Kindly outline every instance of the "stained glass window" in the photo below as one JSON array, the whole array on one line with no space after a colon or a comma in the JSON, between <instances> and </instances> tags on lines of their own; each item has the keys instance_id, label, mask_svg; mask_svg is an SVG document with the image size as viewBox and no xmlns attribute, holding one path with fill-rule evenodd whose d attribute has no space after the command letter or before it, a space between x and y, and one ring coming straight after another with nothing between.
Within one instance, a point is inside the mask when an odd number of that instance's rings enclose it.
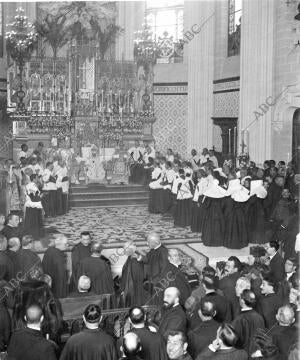
<instances>
[{"instance_id":1,"label":"stained glass window","mask_svg":"<svg viewBox=\"0 0 300 360\"><path fill-rule=\"evenodd\" d=\"M184 0L149 0L145 3L147 4L146 12L147 24L151 27L153 34L153 38L157 40L159 37L163 37L165 32L167 32L168 36L172 36L174 41L176 42L183 37L183 12Z\"/></svg>"},{"instance_id":2,"label":"stained glass window","mask_svg":"<svg viewBox=\"0 0 300 360\"><path fill-rule=\"evenodd\" d=\"M241 6L242 0L228 0L229 9L228 14L228 56L232 56L239 55L240 51L241 28L241 24L242 8Z\"/></svg>"}]
</instances>

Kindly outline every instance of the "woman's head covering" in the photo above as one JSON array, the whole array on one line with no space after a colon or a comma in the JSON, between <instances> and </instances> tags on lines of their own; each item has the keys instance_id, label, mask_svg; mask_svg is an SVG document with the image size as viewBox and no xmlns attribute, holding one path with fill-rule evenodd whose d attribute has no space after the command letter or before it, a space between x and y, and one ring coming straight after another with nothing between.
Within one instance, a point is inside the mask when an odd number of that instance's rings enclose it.
<instances>
[{"instance_id":1,"label":"woman's head covering","mask_svg":"<svg viewBox=\"0 0 300 360\"><path fill-rule=\"evenodd\" d=\"M266 198L267 194L267 190L264 188L263 184L263 180L252 180L250 184L250 196L256 195L257 197L262 199Z\"/></svg>"},{"instance_id":2,"label":"woman's head covering","mask_svg":"<svg viewBox=\"0 0 300 360\"><path fill-rule=\"evenodd\" d=\"M210 187L205 191L203 195L208 197L215 198L222 198L226 196L226 190L218 185L219 183L220 182L216 179L214 179L214 180Z\"/></svg>"}]
</instances>

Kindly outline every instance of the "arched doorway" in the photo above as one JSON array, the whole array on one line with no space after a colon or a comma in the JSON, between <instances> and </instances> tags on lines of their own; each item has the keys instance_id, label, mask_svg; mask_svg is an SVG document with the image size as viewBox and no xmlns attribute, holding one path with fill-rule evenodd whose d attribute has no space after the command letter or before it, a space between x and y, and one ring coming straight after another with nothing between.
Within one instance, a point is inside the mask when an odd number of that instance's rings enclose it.
<instances>
[{"instance_id":1,"label":"arched doorway","mask_svg":"<svg viewBox=\"0 0 300 360\"><path fill-rule=\"evenodd\" d=\"M294 113L293 118L292 139L292 152L291 161L295 164L296 168L296 173L300 173L300 109L297 109Z\"/></svg>"}]
</instances>

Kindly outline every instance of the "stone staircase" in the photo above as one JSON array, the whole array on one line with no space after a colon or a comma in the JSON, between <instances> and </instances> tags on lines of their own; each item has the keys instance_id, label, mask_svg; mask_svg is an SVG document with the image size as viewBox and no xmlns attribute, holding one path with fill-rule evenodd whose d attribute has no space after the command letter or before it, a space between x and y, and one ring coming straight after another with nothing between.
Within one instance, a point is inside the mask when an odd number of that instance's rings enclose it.
<instances>
[{"instance_id":1,"label":"stone staircase","mask_svg":"<svg viewBox=\"0 0 300 360\"><path fill-rule=\"evenodd\" d=\"M147 205L148 203L149 192L147 187L140 185L113 185L93 184L85 185L82 184L78 185L72 185L71 190L70 188L69 203L70 207L96 207L134 205Z\"/></svg>"}]
</instances>

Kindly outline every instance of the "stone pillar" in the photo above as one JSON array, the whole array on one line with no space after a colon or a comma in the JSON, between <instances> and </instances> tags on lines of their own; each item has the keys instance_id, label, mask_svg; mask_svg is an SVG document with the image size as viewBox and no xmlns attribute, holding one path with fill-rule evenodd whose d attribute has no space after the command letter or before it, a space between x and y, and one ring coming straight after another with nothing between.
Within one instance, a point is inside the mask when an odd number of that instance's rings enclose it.
<instances>
[{"instance_id":1,"label":"stone pillar","mask_svg":"<svg viewBox=\"0 0 300 360\"><path fill-rule=\"evenodd\" d=\"M242 20L240 63L240 100L239 123L239 145L242 141L241 134L243 130L248 129L249 133L245 135L245 141L249 140L247 152L249 152L251 160L261 164L265 159L269 159L271 155L271 128L272 114L273 110L270 104L276 96L274 93L273 78L273 57L274 17L275 0L244 0L242 6L243 11ZM241 147L238 152L241 153Z\"/></svg>"},{"instance_id":2,"label":"stone pillar","mask_svg":"<svg viewBox=\"0 0 300 360\"><path fill-rule=\"evenodd\" d=\"M212 133L213 125L212 115L213 107L213 85L214 57L215 9L215 1L185 1L184 6L184 24L185 34L184 39L189 43L184 45L184 51L187 51L188 77L188 121L187 125L188 133L187 139L188 143L188 153L193 148L200 150L204 147L211 147L213 137Z\"/></svg>"},{"instance_id":3,"label":"stone pillar","mask_svg":"<svg viewBox=\"0 0 300 360\"><path fill-rule=\"evenodd\" d=\"M124 29L124 33L117 38L116 43L116 60L133 60L134 36L135 38L134 31L141 30L144 19L146 5L145 1L118 1L117 4L117 13L116 24L120 26Z\"/></svg>"}]
</instances>

